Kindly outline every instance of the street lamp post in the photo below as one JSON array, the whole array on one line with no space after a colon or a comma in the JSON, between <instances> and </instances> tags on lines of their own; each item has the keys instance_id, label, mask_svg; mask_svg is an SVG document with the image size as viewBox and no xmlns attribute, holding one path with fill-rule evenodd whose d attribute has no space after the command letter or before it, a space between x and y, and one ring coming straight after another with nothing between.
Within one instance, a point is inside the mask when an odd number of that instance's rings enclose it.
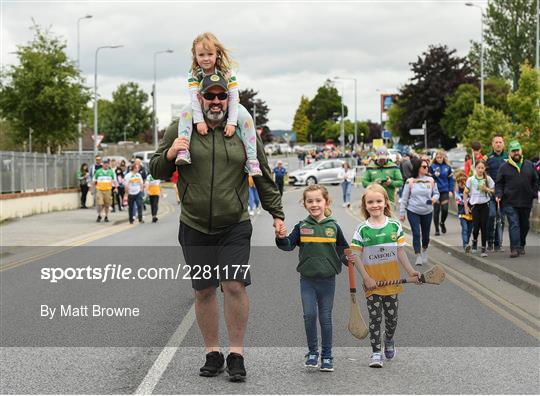
<instances>
[{"instance_id":1,"label":"street lamp post","mask_svg":"<svg viewBox=\"0 0 540 396\"><path fill-rule=\"evenodd\" d=\"M481 72L480 81L480 100L482 107L484 104L484 29L483 24L484 16L484 12L482 7L471 2L468 2L464 5L471 7L475 7L481 10L481 43L480 64Z\"/></svg>"},{"instance_id":2,"label":"street lamp post","mask_svg":"<svg viewBox=\"0 0 540 396\"><path fill-rule=\"evenodd\" d=\"M169 49L166 50L154 52L153 57L153 77L154 77L152 90L153 102L153 121L154 143L154 147L156 151L158 147L158 135L156 117L156 112L157 100L156 98L157 94L156 90L157 70L156 72L157 66L157 55L164 53L173 53L173 51Z\"/></svg>"},{"instance_id":3,"label":"street lamp post","mask_svg":"<svg viewBox=\"0 0 540 396\"><path fill-rule=\"evenodd\" d=\"M79 41L80 33L80 21L85 19L89 19L93 17L92 15L86 15L86 16L78 18L77 23L77 69L80 70L80 39ZM82 152L82 124L80 119L80 115L79 114L78 131L78 151L80 155Z\"/></svg>"},{"instance_id":4,"label":"street lamp post","mask_svg":"<svg viewBox=\"0 0 540 396\"><path fill-rule=\"evenodd\" d=\"M123 45L117 45L113 46L102 46L97 48L95 52L95 63L94 86L94 143L93 148L94 156L98 155L98 143L97 139L98 133L98 107L97 90L98 60L98 54L101 49L109 48L112 49L123 47Z\"/></svg>"},{"instance_id":5,"label":"street lamp post","mask_svg":"<svg viewBox=\"0 0 540 396\"><path fill-rule=\"evenodd\" d=\"M343 81L339 81L337 78L333 78L334 82L340 82L341 84L341 117L340 134L340 138L342 146L342 150L345 151L345 146L344 125L344 105L343 101L344 91L344 85Z\"/></svg>"},{"instance_id":6,"label":"street lamp post","mask_svg":"<svg viewBox=\"0 0 540 396\"><path fill-rule=\"evenodd\" d=\"M537 0L536 3L537 7L536 12L537 21L536 26L536 68L539 69L540 67L539 53L540 49L539 37L540 35L540 0Z\"/></svg>"},{"instance_id":7,"label":"street lamp post","mask_svg":"<svg viewBox=\"0 0 540 396\"><path fill-rule=\"evenodd\" d=\"M357 141L357 80L356 78L348 77L339 77L337 76L333 79L340 80L353 80L354 82L354 100L355 98L354 105L355 109L354 110L354 148L356 151Z\"/></svg>"}]
</instances>

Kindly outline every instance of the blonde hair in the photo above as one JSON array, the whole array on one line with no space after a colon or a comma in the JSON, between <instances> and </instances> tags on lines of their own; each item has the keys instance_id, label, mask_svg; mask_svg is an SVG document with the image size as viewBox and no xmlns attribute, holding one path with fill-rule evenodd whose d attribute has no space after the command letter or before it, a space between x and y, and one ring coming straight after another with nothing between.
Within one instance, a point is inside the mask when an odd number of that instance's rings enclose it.
<instances>
[{"instance_id":1,"label":"blonde hair","mask_svg":"<svg viewBox=\"0 0 540 396\"><path fill-rule=\"evenodd\" d=\"M436 163L436 159L439 154L442 155L443 159L443 163L447 165L449 165L447 160L447 156L446 152L442 149L439 149L435 154L431 162L432 165Z\"/></svg>"},{"instance_id":2,"label":"blonde hair","mask_svg":"<svg viewBox=\"0 0 540 396\"><path fill-rule=\"evenodd\" d=\"M332 213L330 206L332 202L331 198L330 198L328 190L323 186L321 185L315 184L306 187L303 192L303 196L301 202L304 206L305 208L305 202L307 198L307 193L310 192L320 191L322 195L326 202L326 207L324 213L325 217L329 217Z\"/></svg>"},{"instance_id":3,"label":"blonde hair","mask_svg":"<svg viewBox=\"0 0 540 396\"><path fill-rule=\"evenodd\" d=\"M205 50L211 50L214 46L216 50L216 61L215 68L225 75L229 73L232 67L237 64L232 60L228 53L229 52L213 33L205 32L195 38L192 45L192 64L191 69L194 74L199 67L196 56L196 45L201 44Z\"/></svg>"},{"instance_id":4,"label":"blonde hair","mask_svg":"<svg viewBox=\"0 0 540 396\"><path fill-rule=\"evenodd\" d=\"M367 210L366 201L366 196L370 193L379 193L383 195L385 202L384 215L388 217L392 217L392 212L389 197L387 192L380 184L373 183L365 189L361 199L361 204L360 206L362 214L366 220L371 216Z\"/></svg>"}]
</instances>

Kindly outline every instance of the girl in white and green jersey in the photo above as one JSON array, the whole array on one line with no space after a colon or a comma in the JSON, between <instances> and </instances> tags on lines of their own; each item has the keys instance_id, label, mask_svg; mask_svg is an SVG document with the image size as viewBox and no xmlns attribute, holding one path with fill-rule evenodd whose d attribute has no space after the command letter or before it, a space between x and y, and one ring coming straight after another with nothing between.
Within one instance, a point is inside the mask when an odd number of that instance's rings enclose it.
<instances>
[{"instance_id":1,"label":"girl in white and green jersey","mask_svg":"<svg viewBox=\"0 0 540 396\"><path fill-rule=\"evenodd\" d=\"M363 279L369 315L369 327L372 352L369 367L383 367L383 360L381 350L381 329L382 315L384 310L385 324L384 353L387 360L395 358L394 334L397 326L398 295L402 290L402 285L393 285L377 287L376 281L401 279L398 262L410 276L419 279L420 273L414 270L409 261L403 248L406 244L403 229L399 221L392 218L390 201L386 190L378 184L372 184L365 189L361 203L361 209L366 221L361 223L357 228L352 239L351 248L354 254L355 265Z\"/></svg>"}]
</instances>

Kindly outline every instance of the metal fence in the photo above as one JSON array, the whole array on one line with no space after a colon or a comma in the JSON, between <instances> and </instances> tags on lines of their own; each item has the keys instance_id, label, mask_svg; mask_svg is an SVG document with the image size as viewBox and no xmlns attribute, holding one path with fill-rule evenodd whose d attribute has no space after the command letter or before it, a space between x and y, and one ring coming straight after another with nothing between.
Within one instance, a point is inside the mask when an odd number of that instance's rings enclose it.
<instances>
[{"instance_id":1,"label":"metal fence","mask_svg":"<svg viewBox=\"0 0 540 396\"><path fill-rule=\"evenodd\" d=\"M74 188L78 188L79 184L75 173L80 169L81 164L86 162L90 167L93 162L93 155L86 153L81 154L75 153L52 155L40 153L12 152L0 151L0 193L30 192L41 191L46 191L51 189Z\"/></svg>"}]
</instances>

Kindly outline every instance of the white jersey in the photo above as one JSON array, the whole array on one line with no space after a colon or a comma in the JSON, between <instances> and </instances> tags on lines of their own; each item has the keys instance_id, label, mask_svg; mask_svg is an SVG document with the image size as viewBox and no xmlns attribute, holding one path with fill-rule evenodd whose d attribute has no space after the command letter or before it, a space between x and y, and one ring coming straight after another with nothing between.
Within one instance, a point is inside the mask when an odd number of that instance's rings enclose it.
<instances>
[{"instance_id":1,"label":"white jersey","mask_svg":"<svg viewBox=\"0 0 540 396\"><path fill-rule=\"evenodd\" d=\"M138 173L133 174L132 172L128 172L125 177L124 180L124 186L125 184L127 186L127 190L129 195L136 195L140 193L142 191L143 187L143 179L140 173L136 172Z\"/></svg>"}]
</instances>

